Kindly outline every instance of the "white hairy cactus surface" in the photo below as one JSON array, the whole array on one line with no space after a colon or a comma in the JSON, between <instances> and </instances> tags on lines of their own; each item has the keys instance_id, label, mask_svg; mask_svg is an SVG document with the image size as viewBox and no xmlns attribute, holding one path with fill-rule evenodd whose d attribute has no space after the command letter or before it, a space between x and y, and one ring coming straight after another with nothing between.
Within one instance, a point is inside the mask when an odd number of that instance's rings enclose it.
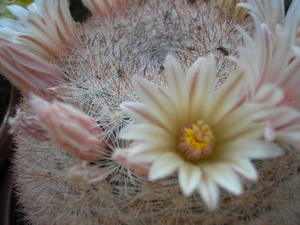
<instances>
[{"instance_id":1,"label":"white hairy cactus surface","mask_svg":"<svg viewBox=\"0 0 300 225\"><path fill-rule=\"evenodd\" d=\"M299 178L299 152L287 150L277 159L252 160L258 172L258 180L254 182L241 178L244 184L242 194L236 196L221 188L217 209L209 210L197 191L186 198L179 185L177 172L167 178L151 181L145 175L140 175L112 158L115 149L129 147L130 141L118 139L119 131L133 121L118 106L123 102L141 102L131 83L131 78L136 75L146 79L154 85L166 86L165 61L167 54L173 55L178 61L186 72L198 58L212 54L216 62L216 90L220 88L227 79L229 73L237 67L233 58L239 57L236 48L244 43L241 35L236 28L237 21L242 28L252 36L253 30L253 22L249 16L243 23L233 18L226 18L201 1L175 0L171 1L159 0L141 1L129 1L125 9L108 15L93 15L83 23L76 26L76 31L81 43L73 46L72 50L60 54L57 60L53 62L63 73L66 79L57 86L48 89L48 101L54 98L72 105L94 119L98 125L109 149L101 160L89 163L80 161L68 152L60 148L49 138L38 140L30 136L17 133L14 138L16 145L13 168L16 178L16 187L19 204L29 224L142 224L199 224L206 225L287 224L294 225L298 223L300 198L298 192L300 187ZM34 116L33 110L29 104L26 96L18 106L28 116ZM94 178L93 171L104 171L100 181Z\"/></svg>"}]
</instances>

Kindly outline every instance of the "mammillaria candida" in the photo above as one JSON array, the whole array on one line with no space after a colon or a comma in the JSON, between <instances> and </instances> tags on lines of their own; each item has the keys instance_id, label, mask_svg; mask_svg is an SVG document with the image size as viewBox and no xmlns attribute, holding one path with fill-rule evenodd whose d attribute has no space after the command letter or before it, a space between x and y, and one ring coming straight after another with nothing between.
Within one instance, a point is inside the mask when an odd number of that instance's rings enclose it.
<instances>
[{"instance_id":1,"label":"mammillaria candida","mask_svg":"<svg viewBox=\"0 0 300 225\"><path fill-rule=\"evenodd\" d=\"M25 114L22 118L37 119L48 136L43 139L27 133L16 133L14 138L17 145L14 161L18 199L27 219L32 224L263 224L295 224L298 220L298 202L299 176L298 171L300 131L299 126L300 116L296 89L291 84L299 81L299 57L296 53L297 43L297 21L292 22L300 8L299 1L294 1L285 18L282 1L250 0L240 5L246 7L252 15L243 21L221 15L203 1L176 0L168 1L157 0L131 1L116 1L117 7L104 4L108 12L98 11L82 24L75 24L67 35L59 35L60 29L55 29L51 26L59 21L47 22L66 43L59 41L59 47L49 55L43 55L39 47L36 52L25 39L15 38L15 44L25 46L30 53L42 58L58 68L64 77L34 98L27 98L29 90L24 88L24 97L18 108ZM74 123L74 134L85 134L75 139L72 130L64 134L59 125L69 122ZM265 9L271 4L280 11L275 25L270 22L270 10ZM90 138L99 145L91 150L92 154L81 157ZM23 26L33 39L39 40L38 32L44 32L44 25L33 31L27 26ZM50 115L43 114L43 104L47 108L62 106L69 109L53 111ZM54 15L45 0L36 0L35 4L42 4L47 15ZM80 110L80 117L92 122L93 126L86 126L77 119L77 110ZM86 1L86 5L102 5L108 1ZM69 17L60 16L60 20L61 24L69 24ZM53 1L58 8L65 8L66 2ZM92 132L89 138L83 138L94 127L98 135ZM291 36L282 31L291 31ZM21 19L20 24L29 22ZM287 93L290 87L293 93ZM280 49L285 49L281 56ZM55 20L51 16L46 19Z\"/></svg>"}]
</instances>

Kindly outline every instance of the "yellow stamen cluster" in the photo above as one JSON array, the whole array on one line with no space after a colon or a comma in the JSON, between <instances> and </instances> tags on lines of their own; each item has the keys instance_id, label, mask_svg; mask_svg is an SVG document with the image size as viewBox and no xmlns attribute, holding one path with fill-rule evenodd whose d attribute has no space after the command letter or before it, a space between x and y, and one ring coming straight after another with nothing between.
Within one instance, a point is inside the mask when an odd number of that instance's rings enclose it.
<instances>
[{"instance_id":1,"label":"yellow stamen cluster","mask_svg":"<svg viewBox=\"0 0 300 225\"><path fill-rule=\"evenodd\" d=\"M215 138L213 133L210 128L209 125L205 124L202 120L198 120L196 124L191 124L187 126L182 127L180 134L179 146L179 150L187 159L192 160L196 160L210 156L212 154L212 150L215 142Z\"/></svg>"}]
</instances>

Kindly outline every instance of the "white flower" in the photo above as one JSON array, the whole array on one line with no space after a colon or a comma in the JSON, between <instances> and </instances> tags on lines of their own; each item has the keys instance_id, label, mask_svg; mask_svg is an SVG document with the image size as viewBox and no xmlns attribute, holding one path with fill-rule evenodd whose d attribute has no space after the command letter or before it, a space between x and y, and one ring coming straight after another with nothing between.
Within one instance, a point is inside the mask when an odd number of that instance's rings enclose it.
<instances>
[{"instance_id":1,"label":"white flower","mask_svg":"<svg viewBox=\"0 0 300 225\"><path fill-rule=\"evenodd\" d=\"M254 123L261 111L271 109L282 99L282 95L274 93L274 89L266 87L263 92L258 93L256 102L240 105L240 91L243 87L244 71L237 71L230 75L228 80L219 90L215 92L215 62L211 56L198 59L188 71L185 77L178 62L171 56L167 56L165 65L168 88L157 87L138 77L133 78L132 83L137 94L143 103L135 103L129 102L121 104L121 109L137 123L129 125L122 130L119 137L123 139L136 140L128 149L116 149L113 157L122 163L131 166L139 172L143 173L147 170L150 181L168 177L178 170L179 184L184 194L188 196L197 189L210 210L216 209L219 193L218 185L236 195L241 194L243 190L242 183L239 175L251 180L256 180L258 175L250 160L256 158L260 159L278 156L283 152L276 144L263 139L268 127L267 123Z\"/></svg>"},{"instance_id":2,"label":"white flower","mask_svg":"<svg viewBox=\"0 0 300 225\"><path fill-rule=\"evenodd\" d=\"M273 139L282 143L287 142L292 143L294 147L300 149L300 92L299 88L300 84L300 55L297 54L297 47L293 46L296 42L297 22L300 17L299 13L300 9L300 1L293 1L284 19L284 4L282 0L269 1L267 0L260 1L256 0L250 0L248 4L242 3L238 4L249 9L255 22L255 34L254 38L245 32L241 30L245 42L245 46L238 49L240 57L237 61L238 67L246 72L247 84L245 87L245 101L252 101L255 95L266 85L271 84L282 90L284 97L277 107L282 107L275 112L270 110L261 114L260 121L269 122L272 133Z\"/></svg>"},{"instance_id":3,"label":"white flower","mask_svg":"<svg viewBox=\"0 0 300 225\"><path fill-rule=\"evenodd\" d=\"M251 14L255 22L255 37L253 38L248 34L240 29L245 42L245 47L238 49L240 57L237 62L239 67L243 70L247 71L247 87L246 89L248 98L252 98L262 85L269 83L271 83L282 89L287 95L285 102L289 101L291 99L296 101L296 108L300 108L300 104L299 100L300 94L298 87L300 84L300 56L294 56L293 51L293 47L296 36L297 22L300 18L299 12L300 10L300 1L293 1L293 2L285 18L284 17L284 4L282 0L269 1L265 0L261 1L257 0L250 0L249 3L240 3L239 5L247 8L251 10Z\"/></svg>"},{"instance_id":4,"label":"white flower","mask_svg":"<svg viewBox=\"0 0 300 225\"><path fill-rule=\"evenodd\" d=\"M36 0L26 8L16 5L11 5L7 7L12 14L18 18L18 21L10 21L10 23L15 25L9 27L9 29L2 24L6 24L9 19L0 20L0 34L6 37L14 35L15 39L24 43L25 43L28 48L35 53L48 59L53 59L57 55L67 48L71 48L79 43L78 36L75 23L72 18L66 0ZM20 25L24 27L21 33ZM2 32L4 28L6 32Z\"/></svg>"}]
</instances>

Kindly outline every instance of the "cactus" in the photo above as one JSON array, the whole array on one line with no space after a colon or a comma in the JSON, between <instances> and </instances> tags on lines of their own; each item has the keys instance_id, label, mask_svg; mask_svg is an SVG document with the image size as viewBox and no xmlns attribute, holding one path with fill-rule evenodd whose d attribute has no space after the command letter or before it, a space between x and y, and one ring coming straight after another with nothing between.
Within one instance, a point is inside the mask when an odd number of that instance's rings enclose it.
<instances>
[{"instance_id":1,"label":"cactus","mask_svg":"<svg viewBox=\"0 0 300 225\"><path fill-rule=\"evenodd\" d=\"M46 96L47 100L58 99L78 108L96 121L108 146L108 150L103 158L97 161L83 162L54 142L51 136L40 140L16 131L14 138L17 147L13 159L17 194L20 207L30 224L201 224L205 225L226 224L297 224L299 216L299 158L299 152L294 151L290 145L280 146L286 150L279 158L263 160L252 160L259 174L258 182L254 182L242 179L245 184L241 195L235 196L221 188L218 208L213 211L209 210L197 192L186 197L178 185L177 173L165 179L153 181L113 159L112 155L116 148L127 148L131 141L118 139L119 131L133 122L119 107L120 103L127 101L136 102L140 101L131 83L131 78L136 75L146 79L155 85L166 86L165 67L164 59L168 53L176 57L186 72L198 58L212 53L216 61L216 90L221 88L231 71L236 69L238 52L236 47L243 44L242 36L236 28L237 23L251 36L254 31L254 24L250 17L242 22L230 17L225 18L204 2L180 0L166 1L160 0L138 1L131 0L115 13L112 9L108 14L94 14L81 24L77 24L76 29L79 44L72 45L72 50L58 52L51 63L61 70L65 77L57 86L48 88ZM25 95L18 107L30 118L35 115L26 95ZM106 173L100 180L90 182L96 169L101 170L105 169ZM44 128L41 122L40 127Z\"/></svg>"}]
</instances>

